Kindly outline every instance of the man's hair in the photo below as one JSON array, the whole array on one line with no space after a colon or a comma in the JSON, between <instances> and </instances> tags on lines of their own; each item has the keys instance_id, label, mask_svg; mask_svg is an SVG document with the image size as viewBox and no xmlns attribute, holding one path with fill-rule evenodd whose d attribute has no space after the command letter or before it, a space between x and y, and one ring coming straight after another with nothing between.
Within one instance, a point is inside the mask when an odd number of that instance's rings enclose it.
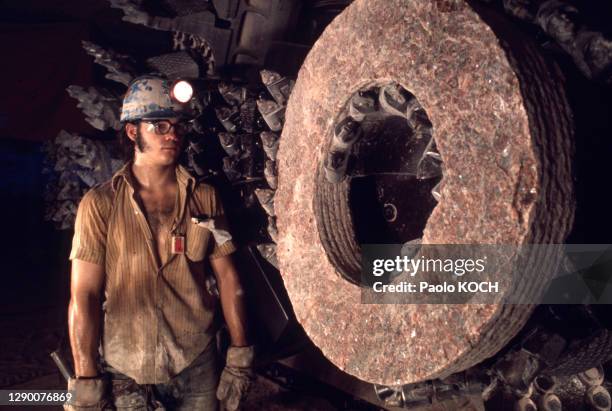
<instances>
[{"instance_id":1,"label":"man's hair","mask_svg":"<svg viewBox=\"0 0 612 411\"><path fill-rule=\"evenodd\" d=\"M141 135L139 122L132 122L136 127L137 133L137 137L136 141L131 140L128 136L126 130L126 124L123 124L121 129L118 131L118 135L119 145L120 151L123 158L126 162L134 160L134 155L135 145L139 144L141 139Z\"/></svg>"}]
</instances>

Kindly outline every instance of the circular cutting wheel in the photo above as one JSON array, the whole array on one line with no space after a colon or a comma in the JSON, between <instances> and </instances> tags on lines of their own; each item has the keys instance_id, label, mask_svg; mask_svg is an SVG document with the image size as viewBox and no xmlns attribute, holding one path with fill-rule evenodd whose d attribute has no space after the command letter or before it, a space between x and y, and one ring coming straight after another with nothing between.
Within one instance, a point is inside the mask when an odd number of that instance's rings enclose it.
<instances>
[{"instance_id":1,"label":"circular cutting wheel","mask_svg":"<svg viewBox=\"0 0 612 411\"><path fill-rule=\"evenodd\" d=\"M278 158L279 184L275 199L279 233L278 248L279 267L296 314L307 334L329 360L346 372L368 382L390 385L408 383L439 377L468 368L495 354L521 329L532 311L533 305L456 304L452 305L361 304L358 278L360 267L360 245L356 231L369 217L358 211L350 196L356 180L349 173L333 183L324 171L331 155L333 132L346 115L348 106L359 91L396 84L415 97L430 122L432 135L444 169L436 204L426 204L418 197L401 199L396 189L395 202L384 203L386 222L402 221L408 211L429 206L422 230L422 242L430 244L503 244L562 243L572 224L573 208L570 162L572 143L570 114L554 68L543 60L536 47L495 15L486 15L461 1L357 0L332 22L314 46L301 69L288 105ZM525 293L541 290L547 279L545 274L529 277L524 285Z\"/></svg>"}]
</instances>

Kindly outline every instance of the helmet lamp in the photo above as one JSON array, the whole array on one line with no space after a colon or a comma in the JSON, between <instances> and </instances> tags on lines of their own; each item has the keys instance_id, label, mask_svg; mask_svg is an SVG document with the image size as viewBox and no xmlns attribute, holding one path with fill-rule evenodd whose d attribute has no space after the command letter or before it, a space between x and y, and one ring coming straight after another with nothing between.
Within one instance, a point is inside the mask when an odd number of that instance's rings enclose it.
<instances>
[{"instance_id":1,"label":"helmet lamp","mask_svg":"<svg viewBox=\"0 0 612 411\"><path fill-rule=\"evenodd\" d=\"M193 96L193 89L192 85L188 82L184 80L179 80L172 85L171 92L171 97L180 103L184 104L190 101Z\"/></svg>"}]
</instances>

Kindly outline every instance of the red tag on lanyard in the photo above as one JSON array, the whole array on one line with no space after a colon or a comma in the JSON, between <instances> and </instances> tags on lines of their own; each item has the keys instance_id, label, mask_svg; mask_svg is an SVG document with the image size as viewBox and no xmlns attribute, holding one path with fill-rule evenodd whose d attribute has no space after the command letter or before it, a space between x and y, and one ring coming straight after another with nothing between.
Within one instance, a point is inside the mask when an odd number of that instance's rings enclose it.
<instances>
[{"instance_id":1,"label":"red tag on lanyard","mask_svg":"<svg viewBox=\"0 0 612 411\"><path fill-rule=\"evenodd\" d=\"M171 241L171 250L172 254L184 254L184 250L185 237L181 235L182 236L172 236Z\"/></svg>"}]
</instances>

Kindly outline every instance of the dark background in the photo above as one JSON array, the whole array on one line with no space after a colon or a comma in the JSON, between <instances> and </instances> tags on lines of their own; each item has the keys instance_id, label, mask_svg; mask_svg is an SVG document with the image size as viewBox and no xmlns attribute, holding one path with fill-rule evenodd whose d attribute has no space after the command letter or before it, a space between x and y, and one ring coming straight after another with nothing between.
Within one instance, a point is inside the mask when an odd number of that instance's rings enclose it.
<instances>
[{"instance_id":1,"label":"dark background","mask_svg":"<svg viewBox=\"0 0 612 411\"><path fill-rule=\"evenodd\" d=\"M68 296L69 272L68 255L72 233L68 230L58 231L49 223L44 221L44 204L43 197L46 180L42 173L44 155L42 151L43 143L55 138L61 129L93 138L108 138L87 124L76 103L64 89L71 84L87 87L103 81L104 69L94 64L93 59L82 50L81 40L89 40L99 44L111 44L115 50L137 56L150 56L170 48L169 35L165 33L121 21L121 12L110 8L109 3L101 0L73 1L58 0L40 1L0 1L0 43L1 57L0 70L4 82L0 99L0 215L3 219L3 263L1 267L0 308L3 313L65 304Z\"/></svg>"}]
</instances>

